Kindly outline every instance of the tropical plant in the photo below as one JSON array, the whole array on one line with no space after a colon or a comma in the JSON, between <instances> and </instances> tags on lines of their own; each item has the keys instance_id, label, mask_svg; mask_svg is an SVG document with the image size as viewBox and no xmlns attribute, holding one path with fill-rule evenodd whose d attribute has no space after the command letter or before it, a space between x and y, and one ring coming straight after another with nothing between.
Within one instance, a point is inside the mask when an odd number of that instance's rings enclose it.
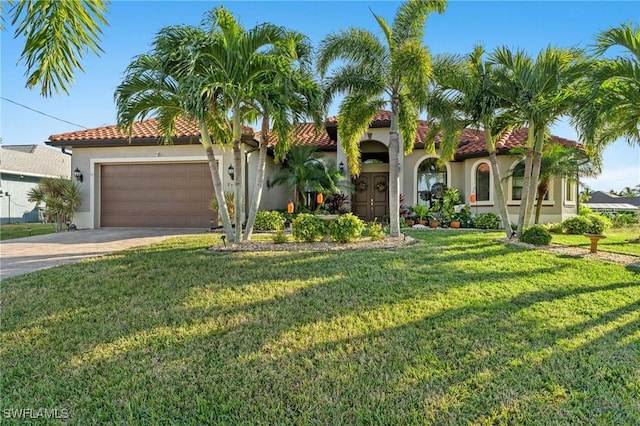
<instances>
[{"instance_id":1,"label":"tropical plant","mask_svg":"<svg viewBox=\"0 0 640 426\"><path fill-rule=\"evenodd\" d=\"M528 125L528 136L525 146L525 165L522 195L516 233L516 238L520 239L522 231L529 222L533 211L536 190L538 186L543 151L548 139L549 127L562 116L571 112L575 105L579 81L589 69L590 65L579 51L553 48L549 47L541 51L534 60L530 55L521 50L514 52L505 47L494 50L489 59L497 65L499 83L497 89L500 96L507 103L505 111L514 124Z\"/></svg>"},{"instance_id":2,"label":"tropical plant","mask_svg":"<svg viewBox=\"0 0 640 426\"><path fill-rule=\"evenodd\" d=\"M225 201L226 207L230 217L234 215L235 207L234 198L235 200L235 194L230 191L226 191L223 196ZM218 198L214 197L209 200L209 209L213 211L219 212L220 207L217 199Z\"/></svg>"},{"instance_id":3,"label":"tropical plant","mask_svg":"<svg viewBox=\"0 0 640 426\"><path fill-rule=\"evenodd\" d=\"M414 206L411 209L414 214L415 218L419 220L427 220L430 208L425 204L418 204Z\"/></svg>"},{"instance_id":4,"label":"tropical plant","mask_svg":"<svg viewBox=\"0 0 640 426\"><path fill-rule=\"evenodd\" d=\"M448 188L444 191L443 195L441 213L443 218L446 222L450 222L454 220L455 214L455 206L461 203L461 200L459 192L457 188Z\"/></svg>"},{"instance_id":5,"label":"tropical plant","mask_svg":"<svg viewBox=\"0 0 640 426\"><path fill-rule=\"evenodd\" d=\"M75 213L81 202L81 196L79 187L77 183L71 180L60 178L43 178L39 184L27 192L27 197L29 202L35 202L37 207L43 207L46 215L55 222L57 233L67 228L64 226L72 220Z\"/></svg>"},{"instance_id":6,"label":"tropical plant","mask_svg":"<svg viewBox=\"0 0 640 426\"><path fill-rule=\"evenodd\" d=\"M504 107L508 104L500 97L498 87L499 80L495 65L484 59L485 52L483 46L477 46L468 56L438 55L434 62L432 88L429 95L427 106L430 117L429 123L431 127L428 137L433 140L440 131L442 136L440 146L442 158L448 160L452 159L459 141L459 136L462 130L468 127L482 129L491 166L497 205L508 237L512 234L496 151L496 142L503 137L508 137L511 126L516 124L514 120L506 115Z\"/></svg>"},{"instance_id":7,"label":"tropical plant","mask_svg":"<svg viewBox=\"0 0 640 426\"><path fill-rule=\"evenodd\" d=\"M570 181L574 181L580 176L593 176L599 172L599 167L593 164L582 148L575 146L565 146L558 144L548 144L543 149L541 160L540 171L536 195L536 199L534 220L534 224L538 224L543 202L549 190L552 180L556 178L566 179ZM511 170L510 175L524 175L525 164L521 161ZM511 149L509 153L519 156L524 159L525 155L525 150L520 147Z\"/></svg>"},{"instance_id":8,"label":"tropical plant","mask_svg":"<svg viewBox=\"0 0 640 426\"><path fill-rule=\"evenodd\" d=\"M68 93L76 70L83 71L81 61L88 51L98 55L102 50L99 45L102 26L107 25L106 16L108 2L103 0L81 1L43 1L19 0L8 2L12 25L16 25L15 36L25 36L26 42L19 61L26 65L27 88L40 87L40 94L46 97L51 95L53 91ZM5 2L0 2L0 14L4 15Z\"/></svg>"},{"instance_id":9,"label":"tropical plant","mask_svg":"<svg viewBox=\"0 0 640 426\"><path fill-rule=\"evenodd\" d=\"M272 112L281 111L268 101L266 91L274 89L265 83L277 75L291 75L291 63L297 59L296 43L291 41L299 40L299 35L270 24L262 24L246 31L224 7L216 7L208 15L208 24L199 27L189 26L171 26L160 30L153 43L151 52L135 58L127 69L125 79L118 87L115 94L119 125L130 131L134 121L155 113L165 142L170 143L178 119L195 120L200 128L200 139L208 158L216 197L222 222L229 241L241 241L244 202L243 165L241 147L244 120L266 112L257 110L256 102L273 108ZM213 152L212 137L220 146L232 146L235 172L234 189L236 208L234 212L235 232L232 228L222 190L222 184ZM280 121L281 114L271 115L282 142L286 145L288 122Z\"/></svg>"},{"instance_id":10,"label":"tropical plant","mask_svg":"<svg viewBox=\"0 0 640 426\"><path fill-rule=\"evenodd\" d=\"M381 223L374 222L367 225L366 232L369 237L371 241L377 241L383 239L385 236L385 232Z\"/></svg>"},{"instance_id":11,"label":"tropical plant","mask_svg":"<svg viewBox=\"0 0 640 426\"><path fill-rule=\"evenodd\" d=\"M341 66L333 69L330 75L325 81L325 89L327 104L338 94L346 94L339 107L338 135L347 159L349 172L353 176L360 175L359 153L359 140L378 111L386 105L390 105L391 115L389 146L389 193L390 235L395 237L400 233L399 210L399 188L400 154L412 151L414 142L419 109L425 104L426 91L431 70L430 54L423 44L423 40L426 18L432 12L442 13L447 5L445 0L408 0L400 6L391 25L382 17L374 15L383 35L383 40L368 30L352 28L328 35L321 43L318 64L321 76L325 77L331 64L341 60ZM402 136L404 150L400 150L400 135Z\"/></svg>"},{"instance_id":12,"label":"tropical plant","mask_svg":"<svg viewBox=\"0 0 640 426\"><path fill-rule=\"evenodd\" d=\"M272 185L284 185L292 192L296 211L300 211L303 206L311 205L307 195L314 192L327 193L338 193L345 182L344 176L337 170L334 163L330 161L325 165L321 159L325 156L312 145L299 145L291 147L281 168L272 181Z\"/></svg>"}]
</instances>

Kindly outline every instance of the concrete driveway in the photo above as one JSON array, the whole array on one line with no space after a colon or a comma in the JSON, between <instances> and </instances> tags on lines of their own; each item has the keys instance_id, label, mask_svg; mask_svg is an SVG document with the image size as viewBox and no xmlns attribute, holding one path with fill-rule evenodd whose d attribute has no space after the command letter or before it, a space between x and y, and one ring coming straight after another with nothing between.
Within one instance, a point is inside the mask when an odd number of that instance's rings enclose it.
<instances>
[{"instance_id":1,"label":"concrete driveway","mask_svg":"<svg viewBox=\"0 0 640 426\"><path fill-rule=\"evenodd\" d=\"M0 279L2 279L64 264L73 263L85 258L100 256L129 248L158 242L171 237L185 235L202 234L207 231L203 229L140 228L102 228L104 229L84 230L57 233L7 240L0 243Z\"/></svg>"}]
</instances>

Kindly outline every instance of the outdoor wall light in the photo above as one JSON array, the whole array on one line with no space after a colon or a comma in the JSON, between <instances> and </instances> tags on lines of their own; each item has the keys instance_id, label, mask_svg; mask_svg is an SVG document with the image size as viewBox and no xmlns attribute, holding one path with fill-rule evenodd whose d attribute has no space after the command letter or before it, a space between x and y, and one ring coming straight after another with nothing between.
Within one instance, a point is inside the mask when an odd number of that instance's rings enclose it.
<instances>
[{"instance_id":1,"label":"outdoor wall light","mask_svg":"<svg viewBox=\"0 0 640 426\"><path fill-rule=\"evenodd\" d=\"M229 175L232 180L234 180L235 175L234 173L234 169L233 165L230 165L227 170Z\"/></svg>"},{"instance_id":2,"label":"outdoor wall light","mask_svg":"<svg viewBox=\"0 0 640 426\"><path fill-rule=\"evenodd\" d=\"M339 171L342 175L344 172L345 167L343 162L341 161L339 164Z\"/></svg>"},{"instance_id":3,"label":"outdoor wall light","mask_svg":"<svg viewBox=\"0 0 640 426\"><path fill-rule=\"evenodd\" d=\"M77 166L76 169L74 171L74 176L78 182L83 182L83 176L81 172Z\"/></svg>"}]
</instances>

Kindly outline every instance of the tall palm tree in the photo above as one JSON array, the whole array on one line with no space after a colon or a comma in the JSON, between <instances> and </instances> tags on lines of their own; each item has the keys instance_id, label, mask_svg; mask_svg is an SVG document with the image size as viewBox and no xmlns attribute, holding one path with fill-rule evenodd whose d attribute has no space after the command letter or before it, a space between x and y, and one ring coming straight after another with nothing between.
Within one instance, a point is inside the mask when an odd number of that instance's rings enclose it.
<instances>
[{"instance_id":1,"label":"tall palm tree","mask_svg":"<svg viewBox=\"0 0 640 426\"><path fill-rule=\"evenodd\" d=\"M368 128L377 111L386 105L390 105L391 115L389 146L389 190L390 236L400 235L399 219L400 135L402 135L405 153L412 150L416 134L416 125L420 107L424 106L431 67L431 57L422 40L427 16L433 12L442 13L446 6L446 0L408 0L401 5L391 26L380 16L373 14L383 34L382 40L368 30L353 28L329 35L321 42L318 63L318 69L323 77L327 75L330 65L337 61L345 62L339 67L334 68L326 81L325 90L327 103L337 94L346 94L339 108L338 135L346 156L350 174L356 177L360 172L358 140Z\"/></svg>"},{"instance_id":2,"label":"tall palm tree","mask_svg":"<svg viewBox=\"0 0 640 426\"><path fill-rule=\"evenodd\" d=\"M14 2L0 2L0 14L4 15L4 8L10 7L11 25L16 25L15 36L24 36L26 40L20 59L26 66L27 87L32 88L40 85L41 96L51 96L53 91L68 93L69 88L74 79L74 70L83 70L80 61L88 51L98 55L102 50L99 46L101 27L108 24L105 17L108 2L103 0L81 1L45 1L19 0Z\"/></svg>"},{"instance_id":3,"label":"tall palm tree","mask_svg":"<svg viewBox=\"0 0 640 426\"><path fill-rule=\"evenodd\" d=\"M578 177L593 176L599 171L599 165L590 162L590 158L586 154L582 148L571 146L565 146L558 144L547 144L544 149L542 155L540 172L538 184L536 190L536 197L534 223L538 225L543 202L549 190L552 180L558 178L567 179L574 182ZM524 174L524 163L520 162L510 173L512 176L516 174ZM518 155L523 159L525 155L525 150L519 147L510 151L513 155Z\"/></svg>"},{"instance_id":4,"label":"tall palm tree","mask_svg":"<svg viewBox=\"0 0 640 426\"><path fill-rule=\"evenodd\" d=\"M631 146L636 145L640 146L640 26L629 23L615 27L597 34L594 50L596 55L601 55L615 47L622 48L625 55L610 59L603 59L596 61L589 79L585 81L584 87L586 95L584 101L578 105L573 115L574 121L581 137L585 140L587 147L600 151L619 138L624 138Z\"/></svg>"},{"instance_id":5,"label":"tall palm tree","mask_svg":"<svg viewBox=\"0 0 640 426\"><path fill-rule=\"evenodd\" d=\"M538 184L543 150L547 140L546 135L551 125L573 109L576 99L576 87L589 68L589 64L579 51L553 48L549 47L538 54L535 60L522 50L514 52L504 47L495 50L489 59L498 65L499 77L502 83L498 87L500 96L508 102L507 111L515 124L528 125L529 133L525 148L525 170L516 237L520 239L524 227L528 225L533 211L535 195Z\"/></svg>"},{"instance_id":6,"label":"tall palm tree","mask_svg":"<svg viewBox=\"0 0 640 426\"><path fill-rule=\"evenodd\" d=\"M135 121L153 113L157 115L160 130L169 144L174 133L176 120L183 118L194 120L199 124L202 144L208 157L216 197L224 228L230 241L242 241L242 220L244 216L243 166L241 150L241 141L245 120L256 116L256 100L266 99L266 82L279 72L286 76L291 74L291 61L296 60L296 47L286 30L270 24L263 24L245 31L225 8L217 7L208 14L209 25L205 27L181 26L167 27L160 31L154 41L151 53L137 57L129 67L124 82L117 88L115 96L118 110L118 124L129 130ZM232 146L234 155L234 195L235 203L234 216L235 230L232 228L213 151L213 140L220 145ZM276 117L279 128L284 129L287 125ZM286 131L282 130L281 135L286 141Z\"/></svg>"},{"instance_id":7,"label":"tall palm tree","mask_svg":"<svg viewBox=\"0 0 640 426\"><path fill-rule=\"evenodd\" d=\"M460 132L467 127L474 127L482 129L485 139L485 146L489 155L497 203L507 236L511 237L512 233L496 150L496 142L508 129L509 122L502 112L505 103L496 93L496 75L492 64L484 60L484 48L478 45L468 56L439 56L435 58L433 68L433 84L427 104L431 129L429 133L432 139L439 132L443 132L440 144L442 158L448 160L452 159L459 141Z\"/></svg>"}]
</instances>

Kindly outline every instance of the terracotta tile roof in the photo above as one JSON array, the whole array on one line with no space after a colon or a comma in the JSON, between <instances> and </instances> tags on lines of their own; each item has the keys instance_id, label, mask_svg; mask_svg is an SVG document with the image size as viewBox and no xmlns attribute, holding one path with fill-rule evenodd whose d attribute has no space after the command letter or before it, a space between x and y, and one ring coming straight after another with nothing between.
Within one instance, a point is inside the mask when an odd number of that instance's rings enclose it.
<instances>
[{"instance_id":1,"label":"terracotta tile roof","mask_svg":"<svg viewBox=\"0 0 640 426\"><path fill-rule=\"evenodd\" d=\"M379 110L376 114L372 120L371 127L376 127L376 125L382 125L380 124L390 123L391 119L391 111L387 110ZM338 116L331 116L326 119L324 123L331 124L337 124Z\"/></svg>"},{"instance_id":2,"label":"terracotta tile roof","mask_svg":"<svg viewBox=\"0 0 640 426\"><path fill-rule=\"evenodd\" d=\"M60 134L54 134L49 137L49 142L78 141L98 141L121 140L128 140L128 134L119 129L117 125L107 126ZM135 122L132 127L131 139L160 139L157 119L152 118L145 120ZM173 137L179 139L186 138L197 139L200 135L198 125L193 121L182 119L178 119L176 123L176 135ZM243 129L243 135L254 135L253 128L245 126Z\"/></svg>"},{"instance_id":3,"label":"terracotta tile roof","mask_svg":"<svg viewBox=\"0 0 640 426\"><path fill-rule=\"evenodd\" d=\"M328 132L323 129L315 130L313 123L302 123L297 126L291 137L291 143L294 145L315 145L320 149L333 149L337 148L337 142L329 136ZM272 146L276 144L278 140L277 135L272 133L270 136L270 145ZM258 132L255 137L259 136L260 132Z\"/></svg>"}]
</instances>

